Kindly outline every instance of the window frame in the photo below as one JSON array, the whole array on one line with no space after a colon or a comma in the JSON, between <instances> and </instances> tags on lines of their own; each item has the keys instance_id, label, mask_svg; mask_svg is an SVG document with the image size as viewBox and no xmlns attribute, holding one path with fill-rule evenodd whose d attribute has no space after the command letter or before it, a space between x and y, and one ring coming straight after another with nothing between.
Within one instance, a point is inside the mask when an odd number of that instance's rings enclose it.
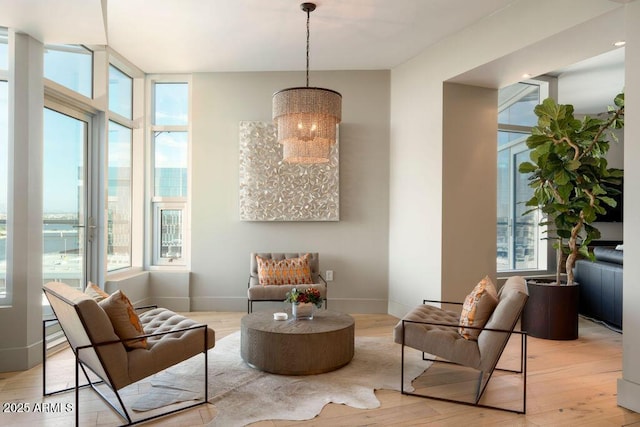
<instances>
[{"instance_id":1,"label":"window frame","mask_svg":"<svg viewBox=\"0 0 640 427\"><path fill-rule=\"evenodd\" d=\"M130 108L131 113L131 117L123 116L118 112L111 109L108 102L107 109L109 112L109 119L116 122L130 122L133 120L134 108L135 103L134 98L135 91L134 90L135 78L117 65L111 60L108 65L108 72L107 70L108 79L110 79L111 68L113 68L118 72L126 76L131 79ZM110 97L109 84L107 88ZM125 127L131 127L130 125Z\"/></svg>"},{"instance_id":2,"label":"window frame","mask_svg":"<svg viewBox=\"0 0 640 427\"><path fill-rule=\"evenodd\" d=\"M95 54L95 50L83 44L44 44L43 63L43 78L45 82L45 86L53 87L56 90L61 93L69 92L86 100L91 100L95 99L96 93L96 68L95 63L96 59ZM64 51L64 47L70 50L75 46L86 50L90 56L90 62L91 66L89 83L90 91L88 95L69 87L64 84L46 77L46 50L49 49L57 51Z\"/></svg>"},{"instance_id":3,"label":"window frame","mask_svg":"<svg viewBox=\"0 0 640 427\"><path fill-rule=\"evenodd\" d=\"M189 246L185 244L185 236L186 232L185 223L185 219L188 215L186 204L181 201L161 201L153 204L154 213L153 214L154 221L153 225L154 229L153 238L153 258L156 266L171 266L182 267L186 266L186 262L189 258ZM162 245L162 223L161 219L163 210L181 211L182 220L182 250L180 258L162 257L161 251Z\"/></svg>"},{"instance_id":4,"label":"window frame","mask_svg":"<svg viewBox=\"0 0 640 427\"><path fill-rule=\"evenodd\" d=\"M110 121L132 130L131 149L131 199L130 220L131 224L130 251L130 265L109 271L107 259L108 255L107 214L107 198L101 199L104 215L100 222L105 224L100 257L103 263L102 282L119 279L143 270L145 263L145 235L147 231L145 227L145 173L146 169L145 148L145 130L144 126L146 78L145 73L116 52L107 47L100 61L99 67L103 72L104 85L100 88L106 95L103 100L103 106L105 113L103 134L105 141L102 152L104 169L102 182L104 187L102 194L108 194L108 126ZM108 97L109 89L109 71L112 66L132 79L132 118L127 118L109 109Z\"/></svg>"},{"instance_id":5,"label":"window frame","mask_svg":"<svg viewBox=\"0 0 640 427\"><path fill-rule=\"evenodd\" d=\"M4 27L0 27L0 33L3 38L7 40L7 69L0 68L0 82L6 83L7 91L7 121L9 117L9 99L8 99L10 88L9 75L9 71L8 69L10 61L8 49L9 45L8 37L9 38L8 30ZM12 304L12 289L9 283L7 283L7 270L9 267L8 263L5 263L5 273L3 278L4 282L5 292L4 296L0 295L0 307L4 306L8 306ZM9 197L9 182L8 167L7 172L6 181L7 187L5 191L7 195L7 213L8 215L9 208L8 203L10 202ZM8 128L6 129L7 147L7 153L0 153L7 161L7 167L9 166L8 161L9 150ZM5 218L6 229L8 233L8 226L9 224L6 217ZM5 261L8 248L9 247L5 246ZM5 237L4 243L6 246L7 240Z\"/></svg>"},{"instance_id":6,"label":"window frame","mask_svg":"<svg viewBox=\"0 0 640 427\"><path fill-rule=\"evenodd\" d=\"M12 305L12 288L7 281L7 269L10 267L6 261L8 248L7 243L7 238L4 239L5 249L5 266L4 277L0 277L0 280L4 281L4 288L5 290L4 295L0 293L0 307ZM7 91L7 113L9 112L8 107L9 82L7 74L4 70L0 70L0 83L6 83ZM7 195L7 215L9 210L9 206L8 204L10 201L8 196L9 194L9 173L5 178L7 186L5 192ZM0 153L7 161L7 173L8 171L8 156L9 152L8 137L8 129L6 129L7 133L6 137L7 139L7 153ZM9 224L7 220L7 216L5 216L5 229L8 234L8 228ZM7 121L8 119L8 113L7 115Z\"/></svg>"},{"instance_id":7,"label":"window frame","mask_svg":"<svg viewBox=\"0 0 640 427\"><path fill-rule=\"evenodd\" d=\"M147 266L149 270L160 269L189 269L191 264L190 249L191 242L190 225L192 175L191 171L192 165L191 155L192 145L191 139L192 115L192 82L191 75L151 75L147 76L147 90L148 96L146 108L147 148L147 165L146 188L148 204L146 211L146 230L151 239L146 239ZM171 197L155 196L155 137L163 132L185 132L187 136L187 194L183 197ZM157 83L161 84L180 83L186 83L188 87L187 114L187 123L183 125L155 125L155 87ZM177 209L182 210L182 256L179 260L161 257L161 217L159 213L161 209Z\"/></svg>"},{"instance_id":8,"label":"window frame","mask_svg":"<svg viewBox=\"0 0 640 427\"><path fill-rule=\"evenodd\" d=\"M545 238L545 227L541 227L538 231L541 240L538 253L540 257L537 263L538 267L531 269L519 269L513 268L497 270L499 275L507 276L512 275L545 275L555 271L555 260L556 256L552 246ZM555 79L544 76L515 83L535 85L539 87L539 102L550 96L555 97L555 89L556 83ZM498 122L498 132L504 132L530 134L532 130L533 126L528 126L508 124ZM514 169L509 172L509 190L512 195L515 191L515 177L512 172L518 173L516 164ZM514 147L524 143L520 142L514 143L510 142L502 146L496 144L497 152L504 150L510 150ZM515 206L513 203L516 197L512 196L509 208L510 218L515 218ZM516 101L512 98L505 105L505 109ZM518 152L526 152L530 150L525 149ZM511 236L513 227L509 226ZM498 110L498 117L500 112L502 110ZM511 243L512 237L509 238Z\"/></svg>"},{"instance_id":9,"label":"window frame","mask_svg":"<svg viewBox=\"0 0 640 427\"><path fill-rule=\"evenodd\" d=\"M120 267L112 269L109 268L109 238L108 234L109 230L109 214L110 210L109 205L109 173L110 165L109 161L110 147L111 140L107 136L106 163L106 187L105 191L106 197L105 203L106 219L105 256L105 269L107 275L133 267L133 237L134 233L133 224L133 219L134 175L134 171L135 167L134 163L133 152L134 139L133 128L119 122L116 117L111 117L111 113L106 125L108 130L111 122L130 131L129 148L130 169L129 196L129 247L128 251L129 255L129 263Z\"/></svg>"}]
</instances>

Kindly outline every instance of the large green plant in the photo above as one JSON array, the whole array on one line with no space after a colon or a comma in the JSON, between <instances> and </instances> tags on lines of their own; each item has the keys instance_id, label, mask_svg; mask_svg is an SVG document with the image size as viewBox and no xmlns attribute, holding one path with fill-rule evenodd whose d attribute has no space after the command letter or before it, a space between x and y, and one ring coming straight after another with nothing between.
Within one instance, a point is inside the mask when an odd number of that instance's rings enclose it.
<instances>
[{"instance_id":1,"label":"large green plant","mask_svg":"<svg viewBox=\"0 0 640 427\"><path fill-rule=\"evenodd\" d=\"M562 252L566 255L565 270L567 274L567 284L573 284L573 266L579 254L592 258L587 247L592 240L600 238L600 232L592 224L599 215L604 215L608 207L616 207L616 202L611 196L619 193L615 186L620 184L623 173L621 169L608 168L606 156L610 146L609 140L616 137L610 130L622 128L624 124L624 94L618 94L614 100L615 107L610 107L607 117L603 119L587 116L578 121L574 116L573 105L560 105L550 98L534 108L538 121L526 143L531 150L530 155L531 162L524 162L519 165L519 173L529 174L529 185L535 192L526 205L534 208L524 214L540 208L545 217L540 224L549 226L548 238L557 240L554 245L558 254L556 281L560 285Z\"/></svg>"}]
</instances>

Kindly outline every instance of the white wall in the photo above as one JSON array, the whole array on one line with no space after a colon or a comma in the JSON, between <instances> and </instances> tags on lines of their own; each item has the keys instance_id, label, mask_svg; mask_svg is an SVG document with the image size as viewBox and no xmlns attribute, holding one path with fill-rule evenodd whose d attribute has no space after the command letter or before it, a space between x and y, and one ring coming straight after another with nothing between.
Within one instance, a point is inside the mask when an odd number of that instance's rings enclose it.
<instances>
[{"instance_id":1,"label":"white wall","mask_svg":"<svg viewBox=\"0 0 640 427\"><path fill-rule=\"evenodd\" d=\"M524 73L539 75L607 51L614 40L627 37L626 84L627 101L625 141L640 140L640 108L638 100L629 95L640 93L640 31L637 25L640 20L640 2L624 5L602 0L569 0L563 1L541 0L534 2L517 2L455 35L436 44L412 60L392 70L391 83L391 127L389 291L389 313L401 317L423 297L438 298L445 294L462 294L472 289L473 283L451 283L444 280L453 268L467 268L464 259L454 262L448 258L456 255L442 249L446 245L465 245L464 240L446 228L439 232L446 206L443 194L448 189L443 179L443 82L450 81L493 88L499 88L520 80ZM618 403L637 411L640 400L640 366L636 362L640 356L640 334L624 333L624 377L618 382ZM640 315L635 308L640 300L640 287L630 282L640 275L638 263L625 265L624 304L624 331L634 331L640 328ZM640 222L627 220L624 225L625 259L640 258ZM628 143L625 149L625 169L627 182L639 182L640 172L628 167L640 158L640 147ZM625 190L625 219L640 209L640 188L627 186ZM495 252L495 242L477 243L476 253ZM485 205L476 205L474 209L494 209L495 197L488 197ZM495 219L475 222L478 230L494 226ZM480 278L485 271L469 271ZM495 186L482 191L496 192ZM479 268L477 264L470 266L469 270Z\"/></svg>"},{"instance_id":2,"label":"white wall","mask_svg":"<svg viewBox=\"0 0 640 427\"><path fill-rule=\"evenodd\" d=\"M442 301L463 301L471 288L487 274L496 284L497 194L495 190L497 181L497 157L496 142L498 117L497 112L498 90L445 82L443 93L443 168L442 231L444 238L442 244L442 282L462 285L442 288Z\"/></svg>"},{"instance_id":3,"label":"white wall","mask_svg":"<svg viewBox=\"0 0 640 427\"><path fill-rule=\"evenodd\" d=\"M337 90L343 94L343 115L340 129L340 222L244 222L239 220L239 122L244 120L257 121L271 121L271 96L278 90L303 84L304 73L206 73L193 75L192 184L192 255L190 284L191 310L246 311L246 291L249 268L249 253L257 251L305 251L320 252L320 271L335 270L335 280L329 283L329 308L351 312L387 312L388 247L389 121L390 71L349 71L345 72L311 72L311 85Z\"/></svg>"},{"instance_id":4,"label":"white wall","mask_svg":"<svg viewBox=\"0 0 640 427\"><path fill-rule=\"evenodd\" d=\"M626 185L624 191L624 214L625 218L624 227L625 257L623 288L623 368L622 377L618 382L618 405L640 412L640 342L640 312L638 308L640 301L640 287L637 279L640 274L640 265L637 261L640 257L640 222L637 217L640 210L640 187L636 185ZM626 40L627 42L625 64L625 141L640 141L640 58L640 2L635 2L626 6L625 17ZM640 169L637 164L640 160L640 145L636 143L628 143L625 147L625 183L640 183Z\"/></svg>"},{"instance_id":5,"label":"white wall","mask_svg":"<svg viewBox=\"0 0 640 427\"><path fill-rule=\"evenodd\" d=\"M624 6L603 0L570 0L564 1L543 0L534 2L517 2L431 47L412 60L392 70L391 79L391 128L389 290L389 312L400 317L424 297L439 299L445 293L465 296L476 283L452 283L444 281L446 277L457 277L455 271L465 264L465 258L457 259L455 251L443 251L443 244L464 247L465 241L454 234L450 236L440 230L443 219L443 191L448 190L443 180L443 96L442 83L448 81L494 88L502 87L522 79L523 73L542 74L610 49L610 42L602 38L601 26L606 26L608 35L615 36L617 29L614 24L621 25L622 13L615 13ZM495 235L492 239L481 242L472 249L477 254L495 253ZM480 278L490 273L477 264L465 274ZM473 208L495 210L495 194ZM495 227L495 216L490 222L475 221L476 228ZM481 189L489 194L496 191L495 185ZM604 23L591 23L594 18L602 19ZM544 22L544 25L531 25L536 22Z\"/></svg>"}]
</instances>

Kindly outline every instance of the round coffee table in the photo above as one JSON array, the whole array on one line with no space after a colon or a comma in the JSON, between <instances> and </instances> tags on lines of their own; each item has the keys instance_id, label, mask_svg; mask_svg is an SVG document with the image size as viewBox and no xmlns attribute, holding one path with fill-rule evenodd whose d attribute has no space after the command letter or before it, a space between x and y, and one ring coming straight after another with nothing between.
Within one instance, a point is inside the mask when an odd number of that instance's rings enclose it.
<instances>
[{"instance_id":1,"label":"round coffee table","mask_svg":"<svg viewBox=\"0 0 640 427\"><path fill-rule=\"evenodd\" d=\"M250 366L270 373L286 375L308 375L328 372L343 367L352 360L354 353L354 319L347 314L324 310L316 310L313 320L297 320L290 318L284 321L274 321L272 312L254 312L241 318L241 356Z\"/></svg>"}]
</instances>

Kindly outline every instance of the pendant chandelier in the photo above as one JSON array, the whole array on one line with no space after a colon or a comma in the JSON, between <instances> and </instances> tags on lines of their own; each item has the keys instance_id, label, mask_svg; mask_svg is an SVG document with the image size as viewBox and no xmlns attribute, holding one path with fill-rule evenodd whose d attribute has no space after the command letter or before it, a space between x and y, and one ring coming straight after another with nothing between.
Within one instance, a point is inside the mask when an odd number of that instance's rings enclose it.
<instances>
[{"instance_id":1,"label":"pendant chandelier","mask_svg":"<svg viewBox=\"0 0 640 427\"><path fill-rule=\"evenodd\" d=\"M294 87L281 90L273 95L273 119L277 127L278 142L283 145L283 161L290 163L324 163L329 161L331 147L336 141L336 129L341 120L341 94L333 90L309 86L309 30L310 12L314 11L317 6L313 3L301 3L301 8L307 15L306 64L306 87Z\"/></svg>"}]
</instances>

